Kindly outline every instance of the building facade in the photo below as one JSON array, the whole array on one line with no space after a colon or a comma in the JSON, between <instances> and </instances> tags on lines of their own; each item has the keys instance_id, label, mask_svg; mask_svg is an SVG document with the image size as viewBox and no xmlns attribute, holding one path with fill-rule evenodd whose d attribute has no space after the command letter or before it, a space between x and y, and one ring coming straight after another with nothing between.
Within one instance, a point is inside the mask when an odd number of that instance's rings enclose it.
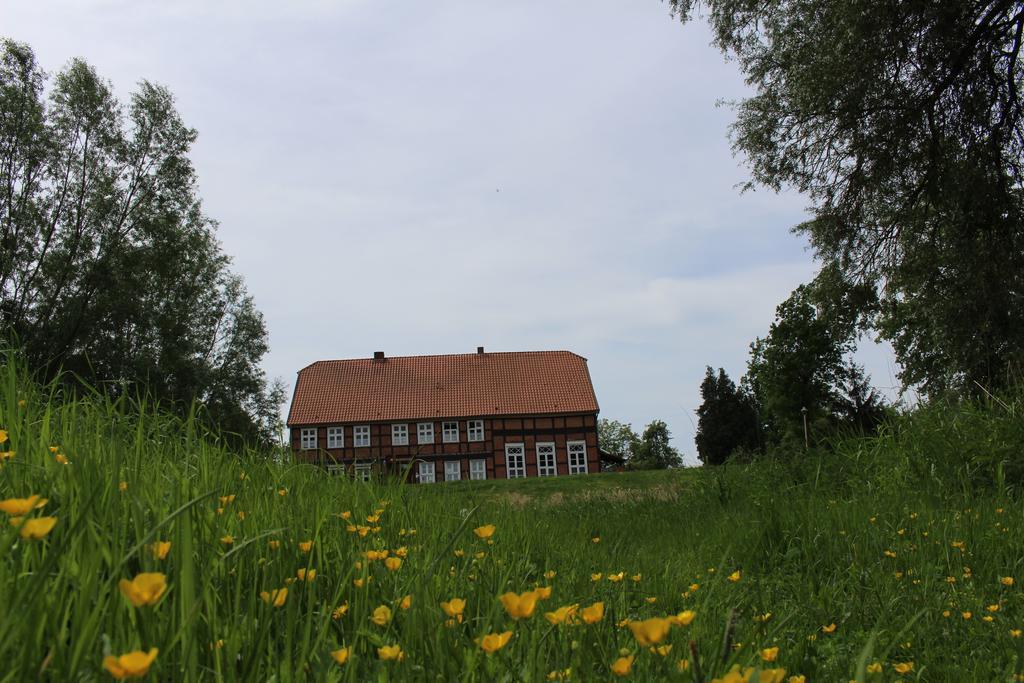
<instances>
[{"instance_id":1,"label":"building facade","mask_svg":"<svg viewBox=\"0 0 1024 683\"><path fill-rule=\"evenodd\" d=\"M347 473L368 479L374 472L406 473L412 482L427 483L455 480L579 475L600 471L597 431L598 405L584 357L565 351L504 353L485 353L482 347L474 354L388 358L378 351L373 358L317 362L299 371L288 420L292 452L296 461L320 465L332 473Z\"/></svg>"}]
</instances>

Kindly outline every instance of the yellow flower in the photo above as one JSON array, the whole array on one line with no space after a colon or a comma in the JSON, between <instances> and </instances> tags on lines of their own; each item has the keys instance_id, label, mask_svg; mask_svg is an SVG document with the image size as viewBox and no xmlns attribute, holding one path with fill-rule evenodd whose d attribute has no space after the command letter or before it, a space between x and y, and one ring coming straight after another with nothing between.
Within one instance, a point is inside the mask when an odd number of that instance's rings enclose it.
<instances>
[{"instance_id":1,"label":"yellow flower","mask_svg":"<svg viewBox=\"0 0 1024 683\"><path fill-rule=\"evenodd\" d=\"M441 602L440 605L442 609L447 616L455 619L460 623L463 621L463 613L467 602L461 598L453 598L446 602Z\"/></svg>"},{"instance_id":2,"label":"yellow flower","mask_svg":"<svg viewBox=\"0 0 1024 683\"><path fill-rule=\"evenodd\" d=\"M68 465L70 463L67 457L60 453L56 453L55 458L56 462L63 465Z\"/></svg>"},{"instance_id":3,"label":"yellow flower","mask_svg":"<svg viewBox=\"0 0 1024 683\"><path fill-rule=\"evenodd\" d=\"M0 429L0 443L3 443L7 441L8 437L8 433L6 430Z\"/></svg>"},{"instance_id":4,"label":"yellow flower","mask_svg":"<svg viewBox=\"0 0 1024 683\"><path fill-rule=\"evenodd\" d=\"M336 608L332 612L332 619L337 620L341 619L349 610L349 604L346 600L346 602Z\"/></svg>"},{"instance_id":5,"label":"yellow flower","mask_svg":"<svg viewBox=\"0 0 1024 683\"><path fill-rule=\"evenodd\" d=\"M557 574L557 572L553 570L548 570L543 575L546 580L550 580L554 578Z\"/></svg>"},{"instance_id":6,"label":"yellow flower","mask_svg":"<svg viewBox=\"0 0 1024 683\"><path fill-rule=\"evenodd\" d=\"M403 560L397 557L388 557L384 562L386 568L390 571L397 571L401 567Z\"/></svg>"},{"instance_id":7,"label":"yellow flower","mask_svg":"<svg viewBox=\"0 0 1024 683\"><path fill-rule=\"evenodd\" d=\"M351 511L345 511L339 514L340 517L345 520L350 520L352 515Z\"/></svg>"},{"instance_id":8,"label":"yellow flower","mask_svg":"<svg viewBox=\"0 0 1024 683\"><path fill-rule=\"evenodd\" d=\"M408 549L403 546L393 551L395 556L403 559L407 557L408 553Z\"/></svg>"},{"instance_id":9,"label":"yellow flower","mask_svg":"<svg viewBox=\"0 0 1024 683\"><path fill-rule=\"evenodd\" d=\"M986 607L986 611L993 612L997 612L1001 609L999 604L991 604Z\"/></svg>"},{"instance_id":10,"label":"yellow flower","mask_svg":"<svg viewBox=\"0 0 1024 683\"><path fill-rule=\"evenodd\" d=\"M128 483L125 481L120 481L118 485L119 491L123 492L128 490Z\"/></svg>"},{"instance_id":11,"label":"yellow flower","mask_svg":"<svg viewBox=\"0 0 1024 683\"><path fill-rule=\"evenodd\" d=\"M278 540L269 540L268 543L268 547L272 550L274 550L279 549L280 545L280 541Z\"/></svg>"},{"instance_id":12,"label":"yellow flower","mask_svg":"<svg viewBox=\"0 0 1024 683\"><path fill-rule=\"evenodd\" d=\"M604 602L596 602L590 606L582 609L581 614L584 622L588 624L596 623L602 620L604 615Z\"/></svg>"},{"instance_id":13,"label":"yellow flower","mask_svg":"<svg viewBox=\"0 0 1024 683\"><path fill-rule=\"evenodd\" d=\"M595 536L591 538L591 543L596 544L600 543L601 539L599 536Z\"/></svg>"},{"instance_id":14,"label":"yellow flower","mask_svg":"<svg viewBox=\"0 0 1024 683\"><path fill-rule=\"evenodd\" d=\"M247 512L241 510L236 513L237 517L240 521L244 521L245 520L247 516Z\"/></svg>"},{"instance_id":15,"label":"yellow flower","mask_svg":"<svg viewBox=\"0 0 1024 683\"><path fill-rule=\"evenodd\" d=\"M624 572L621 571L616 574L609 573L607 576L607 580L611 582L618 582L622 581L625 575Z\"/></svg>"},{"instance_id":16,"label":"yellow flower","mask_svg":"<svg viewBox=\"0 0 1024 683\"><path fill-rule=\"evenodd\" d=\"M1020 638L1022 634L1022 629L1011 629L1010 632L1011 637L1016 638Z\"/></svg>"},{"instance_id":17,"label":"yellow flower","mask_svg":"<svg viewBox=\"0 0 1024 683\"><path fill-rule=\"evenodd\" d=\"M22 538L37 540L41 539L47 535L53 528L57 522L57 517L42 517L25 520L19 532ZM21 524L24 518L20 517L12 517L9 522L14 526Z\"/></svg>"},{"instance_id":18,"label":"yellow flower","mask_svg":"<svg viewBox=\"0 0 1024 683\"><path fill-rule=\"evenodd\" d=\"M12 516L23 516L29 513L33 509L41 509L48 501L48 499L42 498L38 495L33 495L24 499L12 498L0 501L0 511L4 512Z\"/></svg>"},{"instance_id":19,"label":"yellow flower","mask_svg":"<svg viewBox=\"0 0 1024 683\"><path fill-rule=\"evenodd\" d=\"M474 554L474 558L478 560L483 560L486 555L485 551L480 551Z\"/></svg>"},{"instance_id":20,"label":"yellow flower","mask_svg":"<svg viewBox=\"0 0 1024 683\"><path fill-rule=\"evenodd\" d=\"M546 679L551 681L558 680L567 680L571 678L572 669L571 667L563 670L555 670L551 671L547 674Z\"/></svg>"},{"instance_id":21,"label":"yellow flower","mask_svg":"<svg viewBox=\"0 0 1024 683\"><path fill-rule=\"evenodd\" d=\"M882 664L878 662L874 662L867 665L866 669L867 673L881 673L883 670Z\"/></svg>"},{"instance_id":22,"label":"yellow flower","mask_svg":"<svg viewBox=\"0 0 1024 683\"><path fill-rule=\"evenodd\" d=\"M603 575L601 574L603 573L592 573L591 575L591 579L593 582L597 582L601 580Z\"/></svg>"},{"instance_id":23,"label":"yellow flower","mask_svg":"<svg viewBox=\"0 0 1024 683\"><path fill-rule=\"evenodd\" d=\"M728 580L735 583L741 580L741 570L737 570L728 576Z\"/></svg>"},{"instance_id":24,"label":"yellow flower","mask_svg":"<svg viewBox=\"0 0 1024 683\"><path fill-rule=\"evenodd\" d=\"M1005 576L1000 579L1000 583L1005 586L1014 586L1014 578L1010 576Z\"/></svg>"},{"instance_id":25,"label":"yellow flower","mask_svg":"<svg viewBox=\"0 0 1024 683\"><path fill-rule=\"evenodd\" d=\"M893 667L896 672L900 674L906 674L912 672L914 668L913 661L909 662L903 662L895 664Z\"/></svg>"},{"instance_id":26,"label":"yellow flower","mask_svg":"<svg viewBox=\"0 0 1024 683\"><path fill-rule=\"evenodd\" d=\"M366 521L370 523L371 524L375 524L379 522L380 516L375 514L376 515L370 515L366 517Z\"/></svg>"},{"instance_id":27,"label":"yellow flower","mask_svg":"<svg viewBox=\"0 0 1024 683\"><path fill-rule=\"evenodd\" d=\"M383 646L377 648L378 657L382 660L392 660L403 661L405 658L405 653L401 650L400 646L396 644L397 645Z\"/></svg>"},{"instance_id":28,"label":"yellow flower","mask_svg":"<svg viewBox=\"0 0 1024 683\"><path fill-rule=\"evenodd\" d=\"M489 524L475 528L474 532L478 538L485 539L490 538L494 533L496 529L495 525Z\"/></svg>"},{"instance_id":29,"label":"yellow flower","mask_svg":"<svg viewBox=\"0 0 1024 683\"><path fill-rule=\"evenodd\" d=\"M331 656L337 664L344 665L348 661L350 654L350 647L343 647L330 652Z\"/></svg>"},{"instance_id":30,"label":"yellow flower","mask_svg":"<svg viewBox=\"0 0 1024 683\"><path fill-rule=\"evenodd\" d=\"M648 604L653 604L657 602L657 597L651 596L643 598Z\"/></svg>"},{"instance_id":31,"label":"yellow flower","mask_svg":"<svg viewBox=\"0 0 1024 683\"><path fill-rule=\"evenodd\" d=\"M465 555L465 551L462 549L454 549L453 553L455 557L462 557Z\"/></svg>"},{"instance_id":32,"label":"yellow flower","mask_svg":"<svg viewBox=\"0 0 1024 683\"><path fill-rule=\"evenodd\" d=\"M279 496L283 497L287 495L288 493L287 489L282 487L283 488L279 488L278 492Z\"/></svg>"},{"instance_id":33,"label":"yellow flower","mask_svg":"<svg viewBox=\"0 0 1024 683\"><path fill-rule=\"evenodd\" d=\"M642 576L641 572L631 576L631 580L635 582L639 582L642 580Z\"/></svg>"},{"instance_id":34,"label":"yellow flower","mask_svg":"<svg viewBox=\"0 0 1024 683\"><path fill-rule=\"evenodd\" d=\"M753 618L754 621L764 623L768 622L772 617L772 612L767 612L760 615L755 615Z\"/></svg>"},{"instance_id":35,"label":"yellow flower","mask_svg":"<svg viewBox=\"0 0 1024 683\"><path fill-rule=\"evenodd\" d=\"M885 556L891 558L896 558L897 554L893 551L888 549L883 552L884 557Z\"/></svg>"},{"instance_id":36,"label":"yellow flower","mask_svg":"<svg viewBox=\"0 0 1024 683\"><path fill-rule=\"evenodd\" d=\"M552 592L552 588L548 586L539 586L532 591L536 594L539 600L545 600L551 597Z\"/></svg>"},{"instance_id":37,"label":"yellow flower","mask_svg":"<svg viewBox=\"0 0 1024 683\"><path fill-rule=\"evenodd\" d=\"M139 573L133 580L121 579L119 583L119 588L126 598L136 607L156 604L166 589L166 576L162 573Z\"/></svg>"},{"instance_id":38,"label":"yellow flower","mask_svg":"<svg viewBox=\"0 0 1024 683\"><path fill-rule=\"evenodd\" d=\"M631 672L634 656L630 656L626 657L621 657L614 661L610 666L612 672L618 676L623 677L629 675Z\"/></svg>"},{"instance_id":39,"label":"yellow flower","mask_svg":"<svg viewBox=\"0 0 1024 683\"><path fill-rule=\"evenodd\" d=\"M353 579L353 583L354 587L359 588L363 588L368 582L372 580L372 577L364 578L359 578Z\"/></svg>"},{"instance_id":40,"label":"yellow flower","mask_svg":"<svg viewBox=\"0 0 1024 683\"><path fill-rule=\"evenodd\" d=\"M674 626L687 626L695 620L696 612L692 610L684 610L673 616L669 616L668 619Z\"/></svg>"},{"instance_id":41,"label":"yellow flower","mask_svg":"<svg viewBox=\"0 0 1024 683\"><path fill-rule=\"evenodd\" d=\"M686 659L680 659L677 664L677 669L680 673L684 672L688 670L690 666L690 662Z\"/></svg>"},{"instance_id":42,"label":"yellow flower","mask_svg":"<svg viewBox=\"0 0 1024 683\"><path fill-rule=\"evenodd\" d=\"M412 604L412 599L411 595L406 595L399 601L399 608L403 610L409 610Z\"/></svg>"},{"instance_id":43,"label":"yellow flower","mask_svg":"<svg viewBox=\"0 0 1024 683\"><path fill-rule=\"evenodd\" d=\"M260 596L264 603L271 604L276 608L283 606L287 598L288 592L288 587L283 587L269 592L265 591L261 591Z\"/></svg>"},{"instance_id":44,"label":"yellow flower","mask_svg":"<svg viewBox=\"0 0 1024 683\"><path fill-rule=\"evenodd\" d=\"M962 614L962 618L965 620L970 620L972 617L972 612L970 611L963 611Z\"/></svg>"},{"instance_id":45,"label":"yellow flower","mask_svg":"<svg viewBox=\"0 0 1024 683\"><path fill-rule=\"evenodd\" d=\"M633 621L626 625L633 634L637 642L642 646L646 646L655 645L661 642L667 635L670 629L671 623L668 619L655 617L640 621Z\"/></svg>"},{"instance_id":46,"label":"yellow flower","mask_svg":"<svg viewBox=\"0 0 1024 683\"><path fill-rule=\"evenodd\" d=\"M220 496L219 499L222 507L225 507L231 503L235 500L235 494L229 494L231 495Z\"/></svg>"},{"instance_id":47,"label":"yellow flower","mask_svg":"<svg viewBox=\"0 0 1024 683\"><path fill-rule=\"evenodd\" d=\"M766 662L773 662L777 659L779 651L779 647L769 647L761 650L759 654L762 660Z\"/></svg>"},{"instance_id":48,"label":"yellow flower","mask_svg":"<svg viewBox=\"0 0 1024 683\"><path fill-rule=\"evenodd\" d=\"M550 623L555 625L560 624L571 624L577 622L578 603L561 607L554 611L545 613L545 617Z\"/></svg>"},{"instance_id":49,"label":"yellow flower","mask_svg":"<svg viewBox=\"0 0 1024 683\"><path fill-rule=\"evenodd\" d=\"M833 622L828 625L824 625L821 627L821 631L826 634L830 634L835 632L838 626Z\"/></svg>"},{"instance_id":50,"label":"yellow flower","mask_svg":"<svg viewBox=\"0 0 1024 683\"><path fill-rule=\"evenodd\" d=\"M994 617L990 615L984 615L983 617L982 615L982 620L988 623L990 623L994 621Z\"/></svg>"},{"instance_id":51,"label":"yellow flower","mask_svg":"<svg viewBox=\"0 0 1024 683\"><path fill-rule=\"evenodd\" d=\"M652 654L656 654L664 657L668 655L671 651L673 646L670 644L663 645L649 648L649 650Z\"/></svg>"},{"instance_id":52,"label":"yellow flower","mask_svg":"<svg viewBox=\"0 0 1024 683\"><path fill-rule=\"evenodd\" d=\"M296 575L299 580L304 581L312 581L316 578L317 570L313 569L299 568Z\"/></svg>"},{"instance_id":53,"label":"yellow flower","mask_svg":"<svg viewBox=\"0 0 1024 683\"><path fill-rule=\"evenodd\" d=\"M116 679L141 678L147 674L158 653L158 648L151 648L148 653L137 650L118 656L109 655L103 659L103 667Z\"/></svg>"},{"instance_id":54,"label":"yellow flower","mask_svg":"<svg viewBox=\"0 0 1024 683\"><path fill-rule=\"evenodd\" d=\"M391 620L392 616L392 612L390 608L384 605L381 605L373 610L372 616L369 619L378 626L386 626Z\"/></svg>"},{"instance_id":55,"label":"yellow flower","mask_svg":"<svg viewBox=\"0 0 1024 683\"><path fill-rule=\"evenodd\" d=\"M499 597L507 613L514 619L528 618L533 614L538 598L536 591L527 591L520 595L512 592L507 592Z\"/></svg>"},{"instance_id":56,"label":"yellow flower","mask_svg":"<svg viewBox=\"0 0 1024 683\"><path fill-rule=\"evenodd\" d=\"M476 640L481 649L490 654L502 648L508 643L512 636L512 631L506 631L502 633L490 633Z\"/></svg>"},{"instance_id":57,"label":"yellow flower","mask_svg":"<svg viewBox=\"0 0 1024 683\"><path fill-rule=\"evenodd\" d=\"M157 541L149 545L150 550L153 555L154 559L159 559L161 560L166 559L172 544L170 541Z\"/></svg>"},{"instance_id":58,"label":"yellow flower","mask_svg":"<svg viewBox=\"0 0 1024 683\"><path fill-rule=\"evenodd\" d=\"M235 542L233 536L229 535L226 535L220 538L220 542L225 545L231 545Z\"/></svg>"},{"instance_id":59,"label":"yellow flower","mask_svg":"<svg viewBox=\"0 0 1024 683\"><path fill-rule=\"evenodd\" d=\"M802 675L794 675L787 678L787 683L806 683L806 676Z\"/></svg>"},{"instance_id":60,"label":"yellow flower","mask_svg":"<svg viewBox=\"0 0 1024 683\"><path fill-rule=\"evenodd\" d=\"M298 546L301 552L305 553L309 553L313 544L313 540L303 541L298 543Z\"/></svg>"}]
</instances>

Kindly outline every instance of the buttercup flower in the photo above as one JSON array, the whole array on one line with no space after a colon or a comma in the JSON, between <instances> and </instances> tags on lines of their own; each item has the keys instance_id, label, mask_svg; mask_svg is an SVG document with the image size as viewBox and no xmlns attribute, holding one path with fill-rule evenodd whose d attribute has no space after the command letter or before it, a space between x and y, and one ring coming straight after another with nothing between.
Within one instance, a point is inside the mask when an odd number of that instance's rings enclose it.
<instances>
[{"instance_id":1,"label":"buttercup flower","mask_svg":"<svg viewBox=\"0 0 1024 683\"><path fill-rule=\"evenodd\" d=\"M48 500L37 495L33 495L27 498L10 498L0 502L0 511L4 512L12 516L23 516L35 509L39 509L45 506Z\"/></svg>"},{"instance_id":2,"label":"buttercup flower","mask_svg":"<svg viewBox=\"0 0 1024 683\"><path fill-rule=\"evenodd\" d=\"M581 615L585 623L590 624L596 623L602 620L604 615L604 602L597 602L581 610Z\"/></svg>"},{"instance_id":3,"label":"buttercup flower","mask_svg":"<svg viewBox=\"0 0 1024 683\"><path fill-rule=\"evenodd\" d=\"M1000 579L1000 583L1005 586L1014 586L1014 578L1010 576L1005 576Z\"/></svg>"},{"instance_id":4,"label":"buttercup flower","mask_svg":"<svg viewBox=\"0 0 1024 683\"><path fill-rule=\"evenodd\" d=\"M377 650L379 659L388 661L392 660L401 661L405 660L405 653L401 650L400 646L396 644L396 645L378 647Z\"/></svg>"},{"instance_id":5,"label":"buttercup flower","mask_svg":"<svg viewBox=\"0 0 1024 683\"><path fill-rule=\"evenodd\" d=\"M287 598L288 592L288 587L283 587L269 592L265 591L261 591L260 596L264 603L271 604L276 608L283 606Z\"/></svg>"},{"instance_id":6,"label":"buttercup flower","mask_svg":"<svg viewBox=\"0 0 1024 683\"><path fill-rule=\"evenodd\" d=\"M882 664L878 662L874 662L867 665L866 669L867 673L881 673L883 670Z\"/></svg>"},{"instance_id":7,"label":"buttercup flower","mask_svg":"<svg viewBox=\"0 0 1024 683\"><path fill-rule=\"evenodd\" d=\"M313 569L299 568L296 575L299 580L304 581L312 581L316 578L317 570Z\"/></svg>"},{"instance_id":8,"label":"buttercup flower","mask_svg":"<svg viewBox=\"0 0 1024 683\"><path fill-rule=\"evenodd\" d=\"M572 624L578 622L577 617L578 605L574 604L561 607L554 611L545 613L545 617L550 623L555 625L562 624Z\"/></svg>"},{"instance_id":9,"label":"buttercup flower","mask_svg":"<svg viewBox=\"0 0 1024 683\"><path fill-rule=\"evenodd\" d=\"M278 540L269 540L268 543L268 547L272 550L274 550L279 549L280 545L280 541Z\"/></svg>"},{"instance_id":10,"label":"buttercup flower","mask_svg":"<svg viewBox=\"0 0 1024 683\"><path fill-rule=\"evenodd\" d=\"M119 587L123 595L136 607L156 604L166 589L166 576L162 573L140 573L131 580L121 579L119 583Z\"/></svg>"},{"instance_id":11,"label":"buttercup flower","mask_svg":"<svg viewBox=\"0 0 1024 683\"><path fill-rule=\"evenodd\" d=\"M911 660L911 662L903 662L894 664L893 668L897 673L902 674L906 674L912 672L914 668L914 664Z\"/></svg>"},{"instance_id":12,"label":"buttercup flower","mask_svg":"<svg viewBox=\"0 0 1024 683\"><path fill-rule=\"evenodd\" d=\"M151 648L148 653L140 651L132 651L119 656L108 656L103 659L103 667L116 679L120 680L134 678L141 678L147 674L158 653L158 648Z\"/></svg>"},{"instance_id":13,"label":"buttercup flower","mask_svg":"<svg viewBox=\"0 0 1024 683\"><path fill-rule=\"evenodd\" d=\"M385 626L391 621L392 615L391 609L386 606L382 605L376 608L375 608L370 618L372 622L379 626Z\"/></svg>"},{"instance_id":14,"label":"buttercup flower","mask_svg":"<svg viewBox=\"0 0 1024 683\"><path fill-rule=\"evenodd\" d=\"M154 558L162 560L166 559L172 544L170 541L156 541L149 546Z\"/></svg>"},{"instance_id":15,"label":"buttercup flower","mask_svg":"<svg viewBox=\"0 0 1024 683\"><path fill-rule=\"evenodd\" d=\"M601 580L603 575L602 573L592 573L590 578L593 582L597 582Z\"/></svg>"},{"instance_id":16,"label":"buttercup flower","mask_svg":"<svg viewBox=\"0 0 1024 683\"><path fill-rule=\"evenodd\" d=\"M401 558L395 557L389 557L383 562L388 570L393 572L398 570L401 566L403 561Z\"/></svg>"},{"instance_id":17,"label":"buttercup flower","mask_svg":"<svg viewBox=\"0 0 1024 683\"><path fill-rule=\"evenodd\" d=\"M488 655L502 648L508 643L512 636L512 631L506 631L499 634L495 633L489 634L477 639L478 644Z\"/></svg>"},{"instance_id":18,"label":"buttercup flower","mask_svg":"<svg viewBox=\"0 0 1024 683\"><path fill-rule=\"evenodd\" d=\"M820 628L822 632L828 634L835 632L837 625L833 622L828 625L824 625Z\"/></svg>"},{"instance_id":19,"label":"buttercup flower","mask_svg":"<svg viewBox=\"0 0 1024 683\"><path fill-rule=\"evenodd\" d=\"M447 616L457 620L460 624L463 620L463 614L466 604L466 600L459 598L453 598L446 602L441 602L440 605L442 609Z\"/></svg>"},{"instance_id":20,"label":"buttercup flower","mask_svg":"<svg viewBox=\"0 0 1024 683\"><path fill-rule=\"evenodd\" d=\"M305 553L309 553L311 549L313 544L313 540L302 541L297 544L301 552Z\"/></svg>"},{"instance_id":21,"label":"buttercup flower","mask_svg":"<svg viewBox=\"0 0 1024 683\"><path fill-rule=\"evenodd\" d=\"M728 580L735 583L741 580L741 570L737 570L728 576Z\"/></svg>"},{"instance_id":22,"label":"buttercup flower","mask_svg":"<svg viewBox=\"0 0 1024 683\"><path fill-rule=\"evenodd\" d=\"M331 656L337 664L344 665L348 661L350 654L350 647L343 647L336 650L331 651Z\"/></svg>"},{"instance_id":23,"label":"buttercup flower","mask_svg":"<svg viewBox=\"0 0 1024 683\"><path fill-rule=\"evenodd\" d=\"M231 545L235 542L233 536L229 535L226 535L220 538L221 543L225 545Z\"/></svg>"},{"instance_id":24,"label":"buttercup flower","mask_svg":"<svg viewBox=\"0 0 1024 683\"><path fill-rule=\"evenodd\" d=\"M552 588L548 586L539 586L533 590L539 600L545 600L550 598L552 592Z\"/></svg>"},{"instance_id":25,"label":"buttercup flower","mask_svg":"<svg viewBox=\"0 0 1024 683\"><path fill-rule=\"evenodd\" d=\"M675 615L667 617L668 619L674 626L687 626L695 620L696 612L692 610L684 610Z\"/></svg>"},{"instance_id":26,"label":"buttercup flower","mask_svg":"<svg viewBox=\"0 0 1024 683\"><path fill-rule=\"evenodd\" d=\"M779 647L771 647L762 649L759 653L761 659L766 662L773 662L777 659L779 651Z\"/></svg>"},{"instance_id":27,"label":"buttercup flower","mask_svg":"<svg viewBox=\"0 0 1024 683\"><path fill-rule=\"evenodd\" d=\"M475 534L478 538L485 539L492 537L496 529L495 525L489 524L475 528L474 531Z\"/></svg>"},{"instance_id":28,"label":"buttercup flower","mask_svg":"<svg viewBox=\"0 0 1024 683\"><path fill-rule=\"evenodd\" d=\"M634 656L628 656L626 657L621 657L613 662L610 666L611 671L618 676L626 676L631 673L632 665L634 660Z\"/></svg>"},{"instance_id":29,"label":"buttercup flower","mask_svg":"<svg viewBox=\"0 0 1024 683\"><path fill-rule=\"evenodd\" d=\"M633 621L627 624L637 642L642 646L649 646L658 644L666 637L669 632L671 624L668 619L655 617L640 621Z\"/></svg>"},{"instance_id":30,"label":"buttercup flower","mask_svg":"<svg viewBox=\"0 0 1024 683\"><path fill-rule=\"evenodd\" d=\"M662 657L667 656L671 651L673 646L670 644L663 645L649 648L649 650L652 654L656 654Z\"/></svg>"},{"instance_id":31,"label":"buttercup flower","mask_svg":"<svg viewBox=\"0 0 1024 683\"><path fill-rule=\"evenodd\" d=\"M412 595L405 595L399 603L399 608L403 610L407 610L411 607L412 603Z\"/></svg>"},{"instance_id":32,"label":"buttercup flower","mask_svg":"<svg viewBox=\"0 0 1024 683\"><path fill-rule=\"evenodd\" d=\"M57 522L57 517L38 517L40 518L29 519L25 521L20 530L20 536L26 539L39 540L46 536L53 528ZM23 517L12 517L9 522L15 527L22 523Z\"/></svg>"},{"instance_id":33,"label":"buttercup flower","mask_svg":"<svg viewBox=\"0 0 1024 683\"><path fill-rule=\"evenodd\" d=\"M349 604L346 600L346 602L336 608L332 612L332 619L337 620L341 619L349 610Z\"/></svg>"},{"instance_id":34,"label":"buttercup flower","mask_svg":"<svg viewBox=\"0 0 1024 683\"><path fill-rule=\"evenodd\" d=\"M533 614L538 598L536 591L527 591L520 595L512 592L508 592L500 596L499 598L510 617L514 619L529 618Z\"/></svg>"},{"instance_id":35,"label":"buttercup flower","mask_svg":"<svg viewBox=\"0 0 1024 683\"><path fill-rule=\"evenodd\" d=\"M620 582L625 577L625 573L621 571L615 574L611 573L607 574L607 580L611 582Z\"/></svg>"}]
</instances>

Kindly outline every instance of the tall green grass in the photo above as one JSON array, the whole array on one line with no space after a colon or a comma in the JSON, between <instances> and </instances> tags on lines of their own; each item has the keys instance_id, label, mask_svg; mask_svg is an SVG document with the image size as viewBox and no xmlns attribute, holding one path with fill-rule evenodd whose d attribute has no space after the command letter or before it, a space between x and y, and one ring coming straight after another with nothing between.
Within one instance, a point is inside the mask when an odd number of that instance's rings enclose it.
<instances>
[{"instance_id":1,"label":"tall green grass","mask_svg":"<svg viewBox=\"0 0 1024 683\"><path fill-rule=\"evenodd\" d=\"M0 544L0 680L111 680L101 664L105 655L155 647L160 651L147 676L153 680L538 680L569 667L573 680L607 680L615 659L633 654L633 680L712 681L734 665L783 669L811 680L1009 680L1021 670L1024 612L1020 589L1024 574L1024 514L1014 473L1020 465L1019 403L931 407L890 426L876 439L842 441L832 451L713 470L610 474L519 482L464 482L415 487L392 482L358 483L250 453L230 453L192 417L179 418L125 399L66 395L58 385L36 386L17 363L0 367L0 424L16 454L0 470L0 499L38 494L50 500L38 514L58 517L56 528L42 540L26 540L4 521ZM618 622L679 613L697 611L692 625L671 628L667 656L650 653ZM117 583L146 570L165 573L168 590L156 606L132 608ZM553 593L528 620L510 620L497 596L550 584ZM563 605L605 602L606 616L598 624L551 625L543 614ZM366 549L409 552L397 572L364 558ZM457 597L467 599L464 623L448 626L438 603ZM514 634L507 646L488 656L474 639L508 630ZM280 609L264 603L259 593L287 586L290 594ZM382 628L369 619L379 605L392 606L395 619ZM379 660L378 646L400 644L404 661ZM149 547L157 539L173 543L165 560L155 558ZM483 523L498 527L490 545L472 532ZM289 581L303 567L318 571L313 582ZM763 664L758 651L779 646L778 661ZM351 659L339 666L329 652L350 646ZM363 537L347 530L350 524L381 527ZM893 665L909 661L914 671L899 677ZM331 612L347 602L348 612L336 620ZM610 582L607 574L623 571L624 581ZM364 519L383 508L377 524ZM58 464L51 446L70 462Z\"/></svg>"}]
</instances>

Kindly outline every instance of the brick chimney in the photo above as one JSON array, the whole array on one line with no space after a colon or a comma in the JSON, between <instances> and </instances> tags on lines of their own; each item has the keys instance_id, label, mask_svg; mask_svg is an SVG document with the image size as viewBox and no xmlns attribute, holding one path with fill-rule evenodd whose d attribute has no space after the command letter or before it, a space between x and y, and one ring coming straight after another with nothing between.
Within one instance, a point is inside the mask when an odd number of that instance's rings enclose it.
<instances>
[{"instance_id":1,"label":"brick chimney","mask_svg":"<svg viewBox=\"0 0 1024 683\"><path fill-rule=\"evenodd\" d=\"M373 360L376 361L384 361L385 359L385 353L382 351L375 351L374 353Z\"/></svg>"}]
</instances>

